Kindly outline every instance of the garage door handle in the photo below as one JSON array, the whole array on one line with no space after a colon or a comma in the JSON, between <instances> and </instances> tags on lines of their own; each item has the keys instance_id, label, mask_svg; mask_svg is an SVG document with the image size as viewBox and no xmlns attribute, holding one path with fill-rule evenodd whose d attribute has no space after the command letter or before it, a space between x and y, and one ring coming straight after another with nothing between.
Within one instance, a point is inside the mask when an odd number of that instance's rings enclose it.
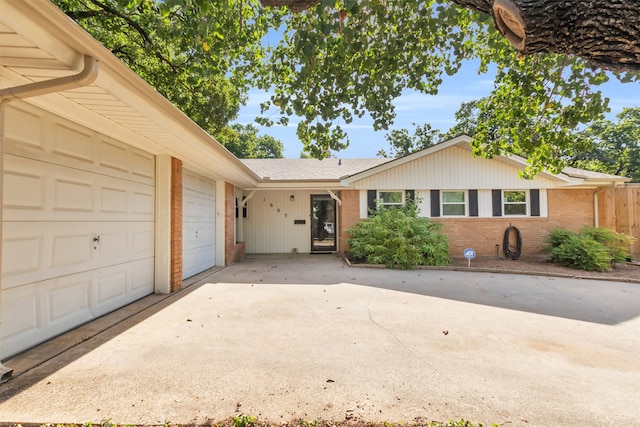
<instances>
[{"instance_id":1,"label":"garage door handle","mask_svg":"<svg viewBox=\"0 0 640 427\"><path fill-rule=\"evenodd\" d=\"M95 243L99 243L100 241L100 237L101 236L98 235L94 236L93 241Z\"/></svg>"}]
</instances>

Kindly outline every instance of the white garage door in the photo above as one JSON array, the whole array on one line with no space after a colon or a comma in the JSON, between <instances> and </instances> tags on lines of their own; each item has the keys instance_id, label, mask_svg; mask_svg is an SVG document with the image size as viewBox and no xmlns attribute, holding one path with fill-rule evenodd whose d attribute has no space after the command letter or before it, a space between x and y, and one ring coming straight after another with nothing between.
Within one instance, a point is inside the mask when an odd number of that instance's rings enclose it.
<instances>
[{"instance_id":1,"label":"white garage door","mask_svg":"<svg viewBox=\"0 0 640 427\"><path fill-rule=\"evenodd\" d=\"M2 357L7 357L151 293L154 289L154 196L155 162L153 156L119 142L107 139L95 133L23 104L19 109L15 107L8 108L6 114L2 272Z\"/></svg>"},{"instance_id":2,"label":"white garage door","mask_svg":"<svg viewBox=\"0 0 640 427\"><path fill-rule=\"evenodd\" d=\"M215 250L215 182L206 178L183 169L183 280L216 265Z\"/></svg>"}]
</instances>

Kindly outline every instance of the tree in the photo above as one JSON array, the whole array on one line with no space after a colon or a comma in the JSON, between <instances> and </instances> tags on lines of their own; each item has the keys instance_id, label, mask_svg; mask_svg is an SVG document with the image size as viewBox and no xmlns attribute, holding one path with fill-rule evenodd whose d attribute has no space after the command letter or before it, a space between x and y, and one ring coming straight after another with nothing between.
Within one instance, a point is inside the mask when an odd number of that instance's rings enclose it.
<instances>
[{"instance_id":1,"label":"tree","mask_svg":"<svg viewBox=\"0 0 640 427\"><path fill-rule=\"evenodd\" d=\"M344 1L324 0L311 9L287 17L282 40L269 51L270 61L259 85L275 92L270 101L263 104L263 112L271 116L261 119L261 124L287 124L290 116L299 116L297 135L304 145L319 147L318 153L339 149L349 143L342 126L368 113L376 130L388 129L396 115L393 101L407 89L435 95L444 75L456 73L467 59L479 59L479 73L487 72L489 63L495 63L497 70L493 92L478 105L483 112L492 109L487 121L482 121L474 137L474 152L489 157L517 152L530 160L523 176L531 176L543 169L559 172L577 147L576 129L602 117L608 109L608 100L593 88L611 78L603 69L595 69L585 60L565 54L519 55L490 23L491 16L436 0L419 2ZM633 81L639 74L627 73L618 77Z\"/></svg>"},{"instance_id":2,"label":"tree","mask_svg":"<svg viewBox=\"0 0 640 427\"><path fill-rule=\"evenodd\" d=\"M216 135L217 140L237 157L246 159L269 158L282 158L284 147L280 141L269 135L258 135L258 130L253 124L243 125L237 123L223 129L220 133Z\"/></svg>"},{"instance_id":3,"label":"tree","mask_svg":"<svg viewBox=\"0 0 640 427\"><path fill-rule=\"evenodd\" d=\"M439 131L431 128L430 124L426 124L419 126L414 123L415 129L412 137L407 129L395 129L385 135L385 139L389 142L390 150L388 154L384 149L379 150L377 154L380 157L387 157L398 158L430 147L436 144L443 136Z\"/></svg>"},{"instance_id":4,"label":"tree","mask_svg":"<svg viewBox=\"0 0 640 427\"><path fill-rule=\"evenodd\" d=\"M582 137L592 145L592 149L584 151L572 159L571 166L632 178L632 182L640 182L640 107L635 108L626 108L616 116L618 120L617 123L607 120L598 121L581 133Z\"/></svg>"},{"instance_id":5,"label":"tree","mask_svg":"<svg viewBox=\"0 0 640 427\"><path fill-rule=\"evenodd\" d=\"M250 85L272 91L272 97L264 105L259 124L287 124L291 116L298 118L297 134L306 152L318 158L349 146L344 125L368 113L376 130L388 130L397 115L393 103L406 89L435 95L444 76L456 73L467 59L479 59L478 73L486 73L491 62L496 68L494 91L477 106L483 112L491 111L487 121L482 120L474 136L474 152L489 156L517 151L531 162L524 175L532 175L546 167L558 172L578 144L575 129L601 119L609 103L595 88L610 78L605 69L617 70L616 77L632 83L640 76L638 51L640 3L635 0L571 1L537 0L460 0L391 1L371 0L262 0L266 3L286 4L304 12L291 13L284 7L261 8L258 0L81 0L54 0L60 7L211 134L215 134L236 115ZM262 43L271 28L281 35L272 45ZM540 10L547 12L548 23L538 20ZM604 39L610 51L604 51L595 36ZM495 30L492 19L507 37ZM553 34L544 25L553 25Z\"/></svg>"},{"instance_id":6,"label":"tree","mask_svg":"<svg viewBox=\"0 0 640 427\"><path fill-rule=\"evenodd\" d=\"M270 28L277 27L282 13L275 11L265 13L257 1L238 2L232 1L174 0L51 0L64 12L90 33L106 47L205 130L213 134L222 130L231 120L235 119L255 76L259 71L260 60L266 53L260 41Z\"/></svg>"},{"instance_id":7,"label":"tree","mask_svg":"<svg viewBox=\"0 0 640 427\"><path fill-rule=\"evenodd\" d=\"M497 28L511 44L523 54L548 53L568 54L583 58L595 66L618 71L640 71L640 3L635 0L583 1L529 0L449 0L458 5L491 16ZM264 6L288 6L292 11L297 12L314 7L319 3L326 5L336 2L320 0L261 0ZM355 1L343 1L343 9L347 14L355 9Z\"/></svg>"}]
</instances>

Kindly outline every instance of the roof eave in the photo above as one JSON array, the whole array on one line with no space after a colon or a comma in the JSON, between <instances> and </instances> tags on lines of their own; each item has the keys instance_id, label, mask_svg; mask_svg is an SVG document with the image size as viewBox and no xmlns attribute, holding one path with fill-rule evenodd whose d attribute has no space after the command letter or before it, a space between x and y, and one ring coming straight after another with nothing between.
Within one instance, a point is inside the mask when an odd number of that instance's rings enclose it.
<instances>
[{"instance_id":1,"label":"roof eave","mask_svg":"<svg viewBox=\"0 0 640 427\"><path fill-rule=\"evenodd\" d=\"M177 143L169 147L144 137L151 144L159 145L155 151L173 153L187 164L192 163L202 169L213 170L211 159L223 160L227 164L223 167L225 180L241 187L255 185L261 181L260 177L242 163L230 152L148 84L83 29L47 0L34 0L29 2L19 1L7 1L3 9L3 16L10 12L22 14L21 19L33 22L40 32L29 40L72 69L77 69L82 55L89 55L98 59L100 66L98 80L93 84L107 91L135 110L146 116L162 130L175 136ZM220 169L221 164L217 163L215 168ZM44 37L45 33L49 33L49 37Z\"/></svg>"}]
</instances>

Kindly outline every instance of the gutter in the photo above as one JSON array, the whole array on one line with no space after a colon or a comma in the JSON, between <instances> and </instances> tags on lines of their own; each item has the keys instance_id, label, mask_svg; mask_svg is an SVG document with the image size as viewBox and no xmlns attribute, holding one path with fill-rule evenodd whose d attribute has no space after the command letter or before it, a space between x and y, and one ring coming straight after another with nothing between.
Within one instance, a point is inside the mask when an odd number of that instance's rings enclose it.
<instances>
[{"instance_id":1,"label":"gutter","mask_svg":"<svg viewBox=\"0 0 640 427\"><path fill-rule=\"evenodd\" d=\"M73 75L13 87L5 88L0 90L0 176L3 176L4 162L2 154L4 150L4 129L5 105L12 101L37 96L49 94L80 87L88 85L92 83L97 79L99 69L97 60L90 56L84 55L84 68L80 73ZM13 369L5 366L0 362L0 384L4 383L12 377ZM2 208L0 205L0 224L2 221ZM0 200L2 200L2 188L0 185ZM2 232L0 228L0 241L2 236Z\"/></svg>"},{"instance_id":2,"label":"gutter","mask_svg":"<svg viewBox=\"0 0 640 427\"><path fill-rule=\"evenodd\" d=\"M40 82L31 83L19 86L2 89L0 89L0 106L12 101L30 97L49 94L76 88L86 86L92 83L97 79L99 69L98 62L94 57L84 55L84 69L79 73L74 75L62 77Z\"/></svg>"}]
</instances>

